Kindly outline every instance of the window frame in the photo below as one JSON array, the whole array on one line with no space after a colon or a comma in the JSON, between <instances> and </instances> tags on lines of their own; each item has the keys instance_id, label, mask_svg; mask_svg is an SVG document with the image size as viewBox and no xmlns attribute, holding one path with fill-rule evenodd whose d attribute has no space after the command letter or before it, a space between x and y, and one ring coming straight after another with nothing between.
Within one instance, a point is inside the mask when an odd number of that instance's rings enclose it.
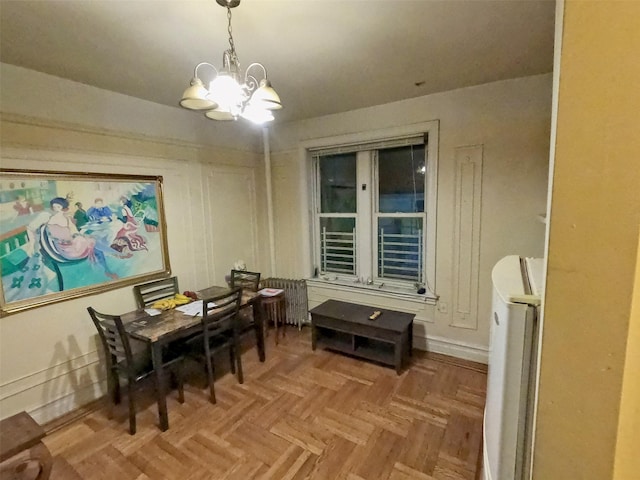
<instances>
[{"instance_id":1,"label":"window frame","mask_svg":"<svg viewBox=\"0 0 640 480\"><path fill-rule=\"evenodd\" d=\"M404 126L312 140L301 143L300 150L305 163L301 171L306 178L305 182L308 187L308 198L306 215L309 227L304 236L308 257L311 262L310 271L312 278L338 285L369 288L385 293L416 294L416 289L413 282L378 277L377 253L378 184L375 155L371 155L367 166L369 178L367 192L370 198L371 211L355 213L356 232L368 227L361 222L369 223L368 229L372 234L372 243L367 245L370 255L363 255L362 247L356 243L356 275L319 275L320 260L320 219L323 215L339 216L335 214L320 214L320 182L315 157L325 149L351 151L357 150L357 145L370 144L374 150L385 148L384 142L392 142L398 139L424 134L426 139L425 152L426 159L424 212L393 214L399 216L422 217L424 228L422 253L424 263L422 284L426 290L425 294L420 296L433 301L437 298L436 289L436 254L437 200L439 121L435 120ZM371 274L372 285L367 285L368 278L359 278L363 269L367 269ZM356 188L358 195L362 194L361 185L362 179L360 169L357 175ZM357 202L359 210L361 205L359 197ZM358 151L358 155L370 153ZM358 156L357 164L362 165ZM358 237L355 242L363 241ZM388 217L389 213L381 216Z\"/></svg>"}]
</instances>

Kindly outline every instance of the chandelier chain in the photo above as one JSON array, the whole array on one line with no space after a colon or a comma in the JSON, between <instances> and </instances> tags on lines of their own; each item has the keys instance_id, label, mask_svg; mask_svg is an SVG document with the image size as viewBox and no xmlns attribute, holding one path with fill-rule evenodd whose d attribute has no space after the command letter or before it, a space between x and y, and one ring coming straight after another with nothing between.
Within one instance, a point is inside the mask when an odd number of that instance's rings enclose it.
<instances>
[{"instance_id":1,"label":"chandelier chain","mask_svg":"<svg viewBox=\"0 0 640 480\"><path fill-rule=\"evenodd\" d=\"M230 50L233 60L237 62L237 55L236 55L234 42L232 34L232 27L231 20L232 14L231 9L228 5L227 7L228 29L229 38Z\"/></svg>"}]
</instances>

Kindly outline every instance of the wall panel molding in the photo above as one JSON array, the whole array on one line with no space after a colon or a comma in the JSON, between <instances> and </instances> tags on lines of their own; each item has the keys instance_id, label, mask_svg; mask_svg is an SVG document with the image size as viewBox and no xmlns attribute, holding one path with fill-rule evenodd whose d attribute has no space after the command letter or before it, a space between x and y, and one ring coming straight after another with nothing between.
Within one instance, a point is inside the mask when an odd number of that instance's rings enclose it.
<instances>
[{"instance_id":1,"label":"wall panel molding","mask_svg":"<svg viewBox=\"0 0 640 480\"><path fill-rule=\"evenodd\" d=\"M107 389L105 377L90 384L84 385L73 391L64 394L54 399L48 398L49 402L39 405L32 409L27 409L27 412L41 425L52 421L61 417L106 395Z\"/></svg>"},{"instance_id":2,"label":"wall panel molding","mask_svg":"<svg viewBox=\"0 0 640 480\"><path fill-rule=\"evenodd\" d=\"M207 223L207 237L211 239L211 251L206 254L212 266L212 276L208 279L210 284L218 282L229 272L235 261L240 259L244 260L249 270L260 270L258 251L258 215L255 172L251 169L240 167L211 167L206 174L207 183L205 187L205 208L209 212L205 218L217 219ZM218 262L214 264L214 259L219 259L227 263Z\"/></svg>"},{"instance_id":3,"label":"wall panel molding","mask_svg":"<svg viewBox=\"0 0 640 480\"><path fill-rule=\"evenodd\" d=\"M19 394L27 390L43 385L48 382L61 378L72 373L81 375L83 369L90 369L100 362L100 353L96 350L71 359L67 361L59 363L48 368L33 372L27 375L7 381L0 385L0 402L8 398Z\"/></svg>"},{"instance_id":4,"label":"wall panel molding","mask_svg":"<svg viewBox=\"0 0 640 480\"><path fill-rule=\"evenodd\" d=\"M453 289L454 295L451 321L450 326L476 330L478 326L477 316L478 310L479 255L480 249L480 216L481 212L483 145L475 145L455 148L455 211L453 243L454 247L453 278Z\"/></svg>"},{"instance_id":5,"label":"wall panel molding","mask_svg":"<svg viewBox=\"0 0 640 480\"><path fill-rule=\"evenodd\" d=\"M217 151L223 150L231 154L235 152L241 155L261 153L250 150L244 150L227 147L221 147L172 138L168 138L104 128L83 125L70 122L57 121L4 112L0 112L0 121L7 127L13 125L17 127L26 126L31 133L35 129L58 130L72 134L84 134L84 136L105 137L111 142L115 140L121 145L127 145L133 142L140 142L189 151L213 149ZM22 136L10 135L14 132L8 132L2 135L2 146L15 144L25 146L30 145L21 140ZM75 150L74 144L63 144L59 148L68 151ZM166 150L157 151L157 157L166 158ZM33 136L34 141L31 145L36 146L40 145L35 140L38 136ZM50 132L46 137L51 140Z\"/></svg>"},{"instance_id":6,"label":"wall panel molding","mask_svg":"<svg viewBox=\"0 0 640 480\"><path fill-rule=\"evenodd\" d=\"M17 412L24 410L31 414L40 423L48 422L72 410L97 399L104 395L106 391L106 384L104 367L96 350L43 370L10 381L0 386L0 417L4 418Z\"/></svg>"}]
</instances>

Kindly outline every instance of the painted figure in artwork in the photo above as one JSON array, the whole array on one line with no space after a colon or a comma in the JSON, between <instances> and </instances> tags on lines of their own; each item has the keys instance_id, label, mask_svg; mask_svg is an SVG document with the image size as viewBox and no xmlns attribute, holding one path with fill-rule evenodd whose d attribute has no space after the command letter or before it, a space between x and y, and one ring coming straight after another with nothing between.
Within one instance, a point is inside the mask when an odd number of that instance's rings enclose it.
<instances>
[{"instance_id":1,"label":"painted figure in artwork","mask_svg":"<svg viewBox=\"0 0 640 480\"><path fill-rule=\"evenodd\" d=\"M87 211L88 216L91 221L100 223L104 222L108 222L112 221L112 215L113 213L108 205L104 205L102 198L96 198L94 201L94 206L90 207Z\"/></svg>"},{"instance_id":2,"label":"painted figure in artwork","mask_svg":"<svg viewBox=\"0 0 640 480\"><path fill-rule=\"evenodd\" d=\"M18 216L27 215L33 212L32 208L29 202L26 200L24 195L18 195L15 203L13 208Z\"/></svg>"},{"instance_id":3,"label":"painted figure in artwork","mask_svg":"<svg viewBox=\"0 0 640 480\"><path fill-rule=\"evenodd\" d=\"M117 217L123 224L122 228L117 232L116 237L110 247L121 253L126 253L130 254L134 251L148 250L146 244L146 239L137 233L138 228L138 224L131 209L131 200L123 196L119 200L120 205L117 212Z\"/></svg>"},{"instance_id":4,"label":"painted figure in artwork","mask_svg":"<svg viewBox=\"0 0 640 480\"><path fill-rule=\"evenodd\" d=\"M94 238L81 234L66 213L69 204L66 198L56 197L50 201L52 215L42 228L46 230L45 247L52 249L50 254L54 260L70 261L79 260L87 258L91 261L96 262L104 269L106 276L113 279L118 278L116 274L111 272L107 266L104 254L101 250L96 248L96 242Z\"/></svg>"},{"instance_id":5,"label":"painted figure in artwork","mask_svg":"<svg viewBox=\"0 0 640 480\"><path fill-rule=\"evenodd\" d=\"M75 202L76 210L74 213L73 218L76 226L79 230L90 221L87 213L83 208L82 202Z\"/></svg>"}]
</instances>

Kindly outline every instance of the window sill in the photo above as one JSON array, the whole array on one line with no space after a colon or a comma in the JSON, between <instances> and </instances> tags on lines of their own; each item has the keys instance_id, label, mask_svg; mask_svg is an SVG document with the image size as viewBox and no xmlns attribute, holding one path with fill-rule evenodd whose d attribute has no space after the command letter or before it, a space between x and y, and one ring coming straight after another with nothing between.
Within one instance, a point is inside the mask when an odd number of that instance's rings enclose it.
<instances>
[{"instance_id":1,"label":"window sill","mask_svg":"<svg viewBox=\"0 0 640 480\"><path fill-rule=\"evenodd\" d=\"M417 303L423 303L435 305L438 299L431 293L420 294L416 293L413 289L390 286L382 286L378 284L369 285L360 283L356 283L338 279L332 280L320 278L310 278L305 280L309 286L313 286L338 290L343 291L351 291L367 295L400 299Z\"/></svg>"}]
</instances>

